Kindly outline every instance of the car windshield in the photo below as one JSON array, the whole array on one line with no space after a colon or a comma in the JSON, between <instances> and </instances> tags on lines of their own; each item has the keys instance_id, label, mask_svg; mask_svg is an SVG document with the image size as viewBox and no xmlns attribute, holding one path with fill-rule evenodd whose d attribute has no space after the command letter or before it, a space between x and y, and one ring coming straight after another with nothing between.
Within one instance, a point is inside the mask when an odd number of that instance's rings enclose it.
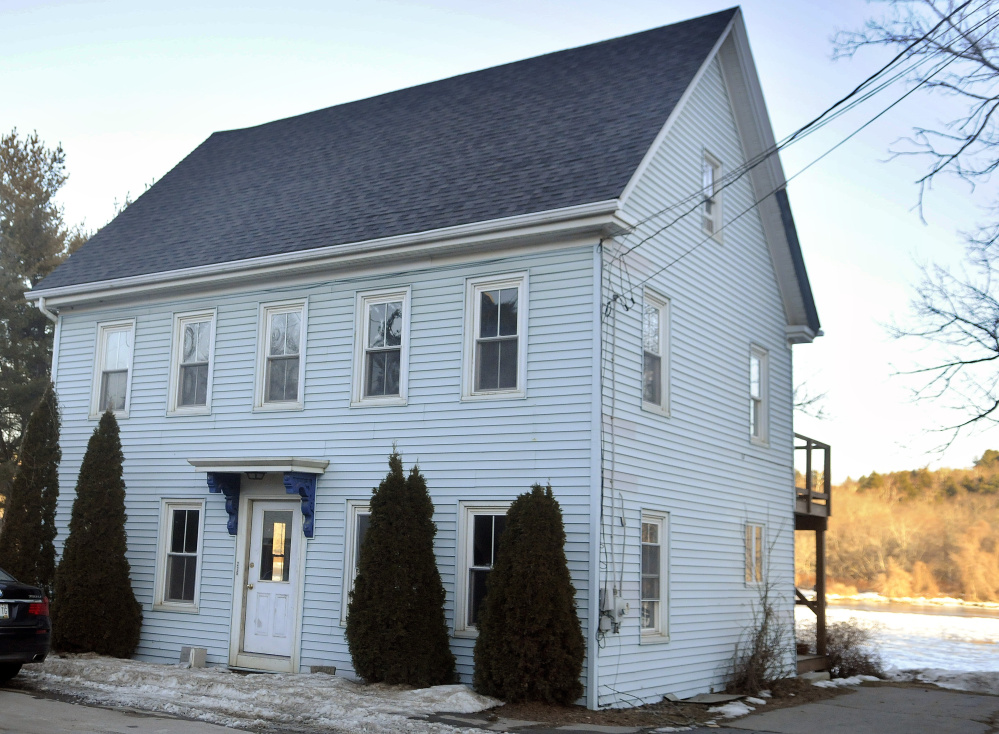
<instances>
[{"instance_id":1,"label":"car windshield","mask_svg":"<svg viewBox=\"0 0 999 734\"><path fill-rule=\"evenodd\" d=\"M6 572L0 567L0 582L12 582L17 581L11 575Z\"/></svg>"}]
</instances>

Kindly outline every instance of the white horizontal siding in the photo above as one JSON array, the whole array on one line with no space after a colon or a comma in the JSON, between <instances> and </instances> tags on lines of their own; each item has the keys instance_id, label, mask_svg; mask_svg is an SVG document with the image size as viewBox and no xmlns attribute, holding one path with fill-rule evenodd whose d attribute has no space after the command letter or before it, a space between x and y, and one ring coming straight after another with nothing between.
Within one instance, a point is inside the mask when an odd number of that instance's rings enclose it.
<instances>
[{"instance_id":1,"label":"white horizontal siding","mask_svg":"<svg viewBox=\"0 0 999 734\"><path fill-rule=\"evenodd\" d=\"M65 540L76 475L95 422L88 419L97 321L128 317L137 319L130 417L121 421L127 491L129 553L134 589L144 609L143 633L137 655L143 659L174 663L183 644L205 646L210 664L227 663L236 542L227 533L223 497L208 494L204 474L195 472L186 459L213 456L296 456L328 459L331 465L318 482L314 540L308 540L302 633L301 665L330 664L349 672L350 661L340 624L346 500L365 499L384 476L393 443L397 443L407 467L418 461L431 489L438 532L435 545L447 595L449 625L453 622L458 501L483 499L510 500L536 482L551 482L565 514L571 570L584 626L587 608L592 362L591 318L593 294L592 245L477 264L339 280L170 303L63 314L58 386L63 414L62 499L58 507L59 543ZM465 402L460 401L465 277L525 271L529 272L527 399ZM413 286L408 406L350 408L355 290ZM309 298L304 411L252 412L259 303L302 297ZM154 611L152 607L160 498L208 497L199 614ZM212 307L218 309L211 416L166 416L172 313ZM472 639L454 639L453 644L464 680L470 679Z\"/></svg>"},{"instance_id":2,"label":"white horizontal siding","mask_svg":"<svg viewBox=\"0 0 999 734\"><path fill-rule=\"evenodd\" d=\"M638 308L615 310L613 338L604 345L606 358L613 352L614 371L605 372L605 542L610 553L610 525L614 524L613 566L601 571L601 585L615 585L614 568L631 607L620 634L608 634L599 655L599 702L607 706L659 699L665 692L683 696L724 687L737 643L750 624L757 591L744 583L744 522L766 522L773 546L769 575L780 584L780 608L785 615L793 610L793 521L791 397L791 354L785 338L783 306L758 215L753 211L723 229L721 242L707 241L648 283L671 304L671 415L667 417L641 409L641 288L634 294ZM711 63L628 201L628 216L637 222L700 189L702 152L708 150L729 171L743 163L743 154L718 63ZM668 642L641 644L639 630L640 518L642 509L670 513ZM699 210L655 236L626 258L632 283L642 280L704 240ZM770 350L770 445L762 448L750 442L748 422L748 363L751 342ZM754 203L754 194L747 178L722 192L725 223ZM621 240L631 245L693 205L688 203L651 221L639 236ZM608 267L604 283L620 293L623 274L616 265ZM614 248L606 248L605 263L610 266Z\"/></svg>"}]
</instances>

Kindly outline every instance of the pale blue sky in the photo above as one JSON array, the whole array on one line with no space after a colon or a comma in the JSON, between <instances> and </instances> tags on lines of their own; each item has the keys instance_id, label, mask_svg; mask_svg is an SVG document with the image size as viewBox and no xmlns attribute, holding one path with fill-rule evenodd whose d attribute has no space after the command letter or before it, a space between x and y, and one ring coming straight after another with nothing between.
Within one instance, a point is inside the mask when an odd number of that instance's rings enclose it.
<instances>
[{"instance_id":1,"label":"pale blue sky","mask_svg":"<svg viewBox=\"0 0 999 734\"><path fill-rule=\"evenodd\" d=\"M113 215L113 203L161 176L214 131L247 126L489 66L650 28L728 7L731 3L636 0L484 1L241 2L44 2L0 0L0 78L4 79L0 129L37 130L46 142L64 144L71 178L61 195L68 221L99 227ZM940 101L925 97L908 101L791 184L789 191L826 336L809 345L795 347L796 373L818 391L828 391L826 421L800 420L796 428L834 445L835 477L927 465L966 466L987 447L999 448L999 431L983 432L955 443L942 458L925 452L942 438L926 432L954 418L938 406L911 403L904 380L891 377L893 366L910 366L913 356L887 337L883 324L906 316L919 261L959 262L962 254L958 231L981 216L966 188L956 183L940 184L928 200L926 226L913 211L918 161L885 162L887 146L917 118L925 124L947 115ZM855 29L882 5L852 0L817 2L749 0L743 6L753 49L778 139L798 127L877 68L884 55L871 52L850 61L831 62L831 35L838 29ZM783 154L784 167L790 176L902 92L899 88Z\"/></svg>"}]
</instances>

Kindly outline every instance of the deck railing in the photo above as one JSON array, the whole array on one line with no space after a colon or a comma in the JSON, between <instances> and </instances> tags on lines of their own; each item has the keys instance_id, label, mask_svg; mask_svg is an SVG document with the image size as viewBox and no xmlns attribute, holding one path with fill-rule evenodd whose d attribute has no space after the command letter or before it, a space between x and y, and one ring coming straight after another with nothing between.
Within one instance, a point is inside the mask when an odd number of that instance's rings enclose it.
<instances>
[{"instance_id":1,"label":"deck railing","mask_svg":"<svg viewBox=\"0 0 999 734\"><path fill-rule=\"evenodd\" d=\"M795 450L805 452L804 486L799 486L796 478L796 513L826 517L831 516L831 449L829 445L803 435L795 433ZM816 452L820 452L821 462L816 462Z\"/></svg>"}]
</instances>

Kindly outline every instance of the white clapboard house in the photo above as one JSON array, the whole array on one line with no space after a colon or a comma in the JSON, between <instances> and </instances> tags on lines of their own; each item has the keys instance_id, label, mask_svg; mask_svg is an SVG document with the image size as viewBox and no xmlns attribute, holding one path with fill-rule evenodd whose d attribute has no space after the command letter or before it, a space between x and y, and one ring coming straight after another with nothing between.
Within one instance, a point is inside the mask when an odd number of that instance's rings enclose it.
<instances>
[{"instance_id":1,"label":"white clapboard house","mask_svg":"<svg viewBox=\"0 0 999 734\"><path fill-rule=\"evenodd\" d=\"M76 475L101 411L111 406L122 426L131 579L145 618L137 658L172 664L183 646L206 647L208 664L263 671L307 671L317 665L352 671L344 633L347 602L372 488L384 477L394 442L408 465L419 462L435 502L436 551L447 594L447 617L462 679L470 681L476 616L507 505L534 482L551 483L564 512L568 558L587 646L584 682L590 707L699 693L723 685L736 642L748 625L761 582L775 581L784 614L793 606L792 344L811 342L820 328L776 156L744 169L775 143L740 12L733 9L666 27L480 71L245 129L214 133L27 295L57 323L53 370L63 417L59 544L65 541Z\"/></svg>"}]
</instances>

